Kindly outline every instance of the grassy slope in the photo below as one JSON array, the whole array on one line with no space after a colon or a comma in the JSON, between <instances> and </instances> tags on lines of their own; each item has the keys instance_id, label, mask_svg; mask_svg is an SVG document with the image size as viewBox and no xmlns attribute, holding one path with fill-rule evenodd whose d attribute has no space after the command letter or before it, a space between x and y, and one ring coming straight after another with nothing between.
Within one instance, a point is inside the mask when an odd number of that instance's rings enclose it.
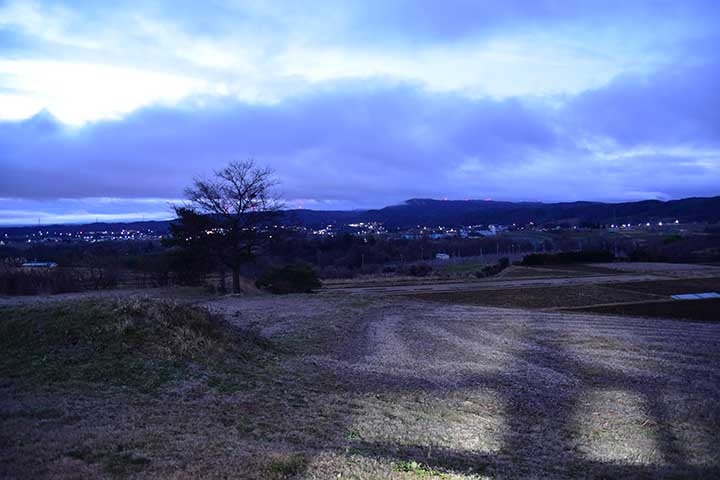
<instances>
[{"instance_id":1,"label":"grassy slope","mask_svg":"<svg viewBox=\"0 0 720 480\"><path fill-rule=\"evenodd\" d=\"M168 463L191 457L201 448L212 453L227 436L249 435L266 419L262 414L251 419L236 398L259 391L258 385L269 385L277 371L277 350L252 332L233 329L224 320L203 310L170 303L147 300L96 300L56 303L31 307L0 307L0 453L0 478L65 478L122 477L152 472L150 476L163 476ZM280 478L298 468L303 459L292 455L270 455L266 462L246 466L257 475Z\"/></svg>"},{"instance_id":2,"label":"grassy slope","mask_svg":"<svg viewBox=\"0 0 720 480\"><path fill-rule=\"evenodd\" d=\"M64 384L81 388L122 387L141 393L153 393L169 382L200 375L210 383L224 384L232 372L251 369L254 360L264 354L262 341L248 332L238 333L228 328L221 319L201 310L170 303L164 303L147 300L103 301L96 300L27 307L7 307L0 309L0 348L4 353L4 359L0 366L0 376L22 385Z\"/></svg>"}]
</instances>

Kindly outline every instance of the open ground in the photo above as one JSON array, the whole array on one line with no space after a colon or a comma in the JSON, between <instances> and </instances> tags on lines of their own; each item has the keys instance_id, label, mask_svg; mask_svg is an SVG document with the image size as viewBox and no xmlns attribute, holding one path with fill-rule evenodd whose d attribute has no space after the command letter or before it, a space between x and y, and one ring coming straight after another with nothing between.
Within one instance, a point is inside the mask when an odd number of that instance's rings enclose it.
<instances>
[{"instance_id":1,"label":"open ground","mask_svg":"<svg viewBox=\"0 0 720 480\"><path fill-rule=\"evenodd\" d=\"M5 351L0 375L0 475L4 478L586 478L710 478L720 476L720 318L719 305L669 300L669 294L720 290L720 267L706 266L616 264L561 268L511 268L498 277L470 282L363 282L328 285L319 295L209 296L193 290L150 290L1 300L0 319ZM209 309L241 345L223 347L226 336L188 337L186 326L173 327L165 341L180 348L190 343L203 355L176 355L155 345L147 362L137 366L144 376L85 369L86 363L106 358L95 336L62 333L78 326L63 326L55 338L68 339L68 345L42 345L38 332L83 312L110 312L109 323L132 302L151 310L170 301L180 310L187 305ZM79 374L58 374L53 362L65 362ZM84 365L74 357L82 348ZM94 330L103 324L88 320Z\"/></svg>"}]
</instances>

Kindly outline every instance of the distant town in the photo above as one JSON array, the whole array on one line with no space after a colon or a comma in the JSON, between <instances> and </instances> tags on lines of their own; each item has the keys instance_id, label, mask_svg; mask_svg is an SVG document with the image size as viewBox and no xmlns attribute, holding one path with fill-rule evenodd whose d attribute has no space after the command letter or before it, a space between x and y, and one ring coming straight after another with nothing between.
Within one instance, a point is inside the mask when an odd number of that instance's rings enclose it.
<instances>
[{"instance_id":1,"label":"distant town","mask_svg":"<svg viewBox=\"0 0 720 480\"><path fill-rule=\"evenodd\" d=\"M302 236L332 237L347 234L363 237L372 236L394 239L419 240L424 238L433 240L454 238L467 239L491 237L507 232L548 232L602 230L614 232L681 232L692 227L677 220L667 221L614 224L561 226L557 225L538 225L533 222L521 225L480 224L457 226L431 226L417 225L411 228L400 228L388 229L380 222L363 222L343 224L329 224L317 227L278 224L267 227L263 230L270 232L275 231ZM138 229L122 228L120 223L117 229L97 228L91 224L74 226L70 225L52 225L32 227L10 227L0 229L0 245L23 243L33 244L119 242L133 242L160 241L168 236L168 222L151 222L158 223L158 227ZM692 222L693 228L697 228L698 222Z\"/></svg>"}]
</instances>

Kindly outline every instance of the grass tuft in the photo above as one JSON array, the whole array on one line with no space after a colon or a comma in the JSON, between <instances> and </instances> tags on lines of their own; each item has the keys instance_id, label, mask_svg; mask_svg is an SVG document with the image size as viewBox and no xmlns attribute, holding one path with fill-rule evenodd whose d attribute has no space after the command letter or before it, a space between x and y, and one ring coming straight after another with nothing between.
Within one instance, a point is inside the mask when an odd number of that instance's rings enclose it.
<instances>
[{"instance_id":1,"label":"grass tuft","mask_svg":"<svg viewBox=\"0 0 720 480\"><path fill-rule=\"evenodd\" d=\"M269 460L266 467L268 478L279 479L289 478L300 474L307 468L307 460L305 456L298 454L274 454Z\"/></svg>"},{"instance_id":2,"label":"grass tuft","mask_svg":"<svg viewBox=\"0 0 720 480\"><path fill-rule=\"evenodd\" d=\"M447 475L425 466L417 461L411 460L413 461L402 461L393 463L393 469L398 472L405 473L410 473L418 477L434 477L447 478Z\"/></svg>"}]
</instances>

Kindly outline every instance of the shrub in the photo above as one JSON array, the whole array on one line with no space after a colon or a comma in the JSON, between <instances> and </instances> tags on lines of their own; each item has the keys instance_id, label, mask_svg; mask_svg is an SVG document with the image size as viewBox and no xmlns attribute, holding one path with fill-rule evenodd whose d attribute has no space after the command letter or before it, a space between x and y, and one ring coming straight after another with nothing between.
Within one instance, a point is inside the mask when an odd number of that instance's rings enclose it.
<instances>
[{"instance_id":1,"label":"shrub","mask_svg":"<svg viewBox=\"0 0 720 480\"><path fill-rule=\"evenodd\" d=\"M278 268L271 268L255 283L258 288L265 289L276 294L303 293L309 293L321 287L321 283L315 271L310 265L298 262Z\"/></svg>"},{"instance_id":2,"label":"shrub","mask_svg":"<svg viewBox=\"0 0 720 480\"><path fill-rule=\"evenodd\" d=\"M510 265L510 261L507 257L503 257L499 259L497 264L484 267L481 271L475 272L475 276L478 278L482 278L498 274L505 269Z\"/></svg>"},{"instance_id":3,"label":"shrub","mask_svg":"<svg viewBox=\"0 0 720 480\"><path fill-rule=\"evenodd\" d=\"M400 273L407 275L419 277L423 277L429 275L433 270L432 266L426 263L416 263L411 265L403 267L400 271Z\"/></svg>"},{"instance_id":4,"label":"shrub","mask_svg":"<svg viewBox=\"0 0 720 480\"><path fill-rule=\"evenodd\" d=\"M80 274L77 270L60 268L54 269L32 269L8 268L6 269L0 269L0 294L9 295L33 295L45 293L54 294L78 291L83 290L83 281Z\"/></svg>"},{"instance_id":5,"label":"shrub","mask_svg":"<svg viewBox=\"0 0 720 480\"><path fill-rule=\"evenodd\" d=\"M321 278L328 279L343 279L354 278L355 274L350 268L341 266L337 266L329 265L331 266L321 267L320 274Z\"/></svg>"},{"instance_id":6,"label":"shrub","mask_svg":"<svg viewBox=\"0 0 720 480\"><path fill-rule=\"evenodd\" d=\"M682 236L675 234L667 236L663 239L663 245L668 245L678 241L682 240Z\"/></svg>"}]
</instances>

